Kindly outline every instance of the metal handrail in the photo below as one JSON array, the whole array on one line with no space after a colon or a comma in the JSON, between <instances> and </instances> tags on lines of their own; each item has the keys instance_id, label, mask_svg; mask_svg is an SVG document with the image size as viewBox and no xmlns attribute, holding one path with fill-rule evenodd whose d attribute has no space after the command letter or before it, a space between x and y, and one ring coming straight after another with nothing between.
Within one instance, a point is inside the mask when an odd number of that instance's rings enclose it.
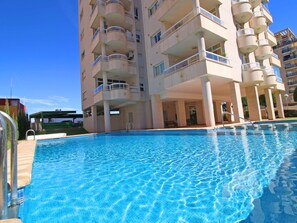
<instances>
[{"instance_id":1,"label":"metal handrail","mask_svg":"<svg viewBox=\"0 0 297 223\"><path fill-rule=\"evenodd\" d=\"M7 189L8 191L7 184L7 132L6 123L3 117L0 112L0 115L0 142L0 150L0 178L1 182L0 189L0 219L6 219L8 210L7 207Z\"/></svg>"},{"instance_id":2,"label":"metal handrail","mask_svg":"<svg viewBox=\"0 0 297 223\"><path fill-rule=\"evenodd\" d=\"M10 126L11 132L11 163L10 167L11 173L10 171L11 177L10 176L11 193L11 206L16 206L18 203L17 184L17 129L16 125L14 121L9 115L4 112L0 111L0 113L2 116Z\"/></svg>"},{"instance_id":3,"label":"metal handrail","mask_svg":"<svg viewBox=\"0 0 297 223\"><path fill-rule=\"evenodd\" d=\"M34 139L35 141L35 131L32 129L30 129L26 131L26 140L28 140L28 134L29 132L33 132L34 136L33 140Z\"/></svg>"},{"instance_id":4,"label":"metal handrail","mask_svg":"<svg viewBox=\"0 0 297 223\"><path fill-rule=\"evenodd\" d=\"M224 114L228 114L232 116L236 117L245 121L251 122L249 123L252 124L254 127L254 122L250 121L252 120L246 119L244 118L236 115L232 113L225 111L223 111L222 114L222 124L224 128Z\"/></svg>"}]
</instances>

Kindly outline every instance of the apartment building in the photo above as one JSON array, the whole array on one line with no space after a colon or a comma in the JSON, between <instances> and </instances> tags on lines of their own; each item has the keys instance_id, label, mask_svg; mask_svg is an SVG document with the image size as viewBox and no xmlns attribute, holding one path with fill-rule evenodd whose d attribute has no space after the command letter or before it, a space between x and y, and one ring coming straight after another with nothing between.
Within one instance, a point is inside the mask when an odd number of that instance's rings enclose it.
<instances>
[{"instance_id":1,"label":"apartment building","mask_svg":"<svg viewBox=\"0 0 297 223\"><path fill-rule=\"evenodd\" d=\"M279 58L281 62L281 73L285 87L286 90L284 96L285 94L284 101L285 104L289 104L290 102L294 102L293 94L295 89L297 86L297 39L294 33L288 28L285 29L280 31L274 34L277 40L277 46L273 47L276 54Z\"/></svg>"},{"instance_id":2,"label":"apartment building","mask_svg":"<svg viewBox=\"0 0 297 223\"><path fill-rule=\"evenodd\" d=\"M272 93L276 98L278 117L284 117L281 94L284 89L284 85L279 75L280 61L274 57L272 47L277 44L276 39L268 28L272 21L272 16L264 4L268 1L260 0L235 0L231 1L215 0L112 0L107 1L79 0L82 103L84 113L84 127L90 131L109 131L123 129L161 128L168 127L180 127L200 125L212 127L222 122L222 103L226 106L228 112L233 115L228 119L234 122L243 122L243 110L241 98L247 97L250 120L262 120L259 98L261 94L265 95L268 115L268 119L275 120L275 115Z\"/></svg>"},{"instance_id":3,"label":"apartment building","mask_svg":"<svg viewBox=\"0 0 297 223\"><path fill-rule=\"evenodd\" d=\"M89 132L111 131L125 129L141 129L150 127L150 109L148 97L148 86L146 72L144 46L141 39L143 35L142 22L142 18L139 14L141 9L141 1L121 0L106 1L92 0L79 0L79 20L80 42L81 68L81 79L82 105L84 116L84 126Z\"/></svg>"}]
</instances>

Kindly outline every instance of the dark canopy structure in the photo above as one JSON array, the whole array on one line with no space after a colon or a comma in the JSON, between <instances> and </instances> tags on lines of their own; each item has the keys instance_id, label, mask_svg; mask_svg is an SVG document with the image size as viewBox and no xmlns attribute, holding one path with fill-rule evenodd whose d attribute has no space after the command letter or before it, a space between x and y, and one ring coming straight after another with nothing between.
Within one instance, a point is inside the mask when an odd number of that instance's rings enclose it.
<instances>
[{"instance_id":1,"label":"dark canopy structure","mask_svg":"<svg viewBox=\"0 0 297 223\"><path fill-rule=\"evenodd\" d=\"M42 119L42 123L43 121L43 119L46 118L50 120L50 119L55 118L62 118L60 119L68 118L72 118L73 120L77 118L83 118L83 115L81 114L76 114L76 111L65 111L57 110L55 111L43 111L35 113L30 115L30 120L31 118L38 119Z\"/></svg>"}]
</instances>

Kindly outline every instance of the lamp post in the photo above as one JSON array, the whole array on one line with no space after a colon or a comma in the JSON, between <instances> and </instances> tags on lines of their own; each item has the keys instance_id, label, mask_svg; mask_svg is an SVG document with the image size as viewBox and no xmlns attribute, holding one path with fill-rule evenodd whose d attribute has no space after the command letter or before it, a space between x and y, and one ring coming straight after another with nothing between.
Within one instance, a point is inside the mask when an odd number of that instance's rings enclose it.
<instances>
[{"instance_id":1,"label":"lamp post","mask_svg":"<svg viewBox=\"0 0 297 223\"><path fill-rule=\"evenodd\" d=\"M284 94L284 96L286 101L286 105L288 108L288 97L289 95L288 94Z\"/></svg>"}]
</instances>

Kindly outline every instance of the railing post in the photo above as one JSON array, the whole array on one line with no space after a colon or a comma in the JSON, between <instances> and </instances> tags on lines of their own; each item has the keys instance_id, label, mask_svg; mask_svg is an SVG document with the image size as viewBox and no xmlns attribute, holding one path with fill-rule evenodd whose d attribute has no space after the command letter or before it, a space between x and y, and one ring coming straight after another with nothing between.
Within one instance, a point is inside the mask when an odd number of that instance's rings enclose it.
<instances>
[{"instance_id":1,"label":"railing post","mask_svg":"<svg viewBox=\"0 0 297 223\"><path fill-rule=\"evenodd\" d=\"M3 117L0 112L0 160L0 209L0 219L7 219L7 209L8 211L7 204L7 133L6 122L5 122Z\"/></svg>"},{"instance_id":2,"label":"railing post","mask_svg":"<svg viewBox=\"0 0 297 223\"><path fill-rule=\"evenodd\" d=\"M10 176L11 195L11 206L13 206L17 205L18 200L17 189L17 130L16 125L14 121L9 115L4 112L0 111L0 113L8 123L10 125L11 129L11 154L10 161L11 159L10 171L11 169L10 173L11 177Z\"/></svg>"}]
</instances>

